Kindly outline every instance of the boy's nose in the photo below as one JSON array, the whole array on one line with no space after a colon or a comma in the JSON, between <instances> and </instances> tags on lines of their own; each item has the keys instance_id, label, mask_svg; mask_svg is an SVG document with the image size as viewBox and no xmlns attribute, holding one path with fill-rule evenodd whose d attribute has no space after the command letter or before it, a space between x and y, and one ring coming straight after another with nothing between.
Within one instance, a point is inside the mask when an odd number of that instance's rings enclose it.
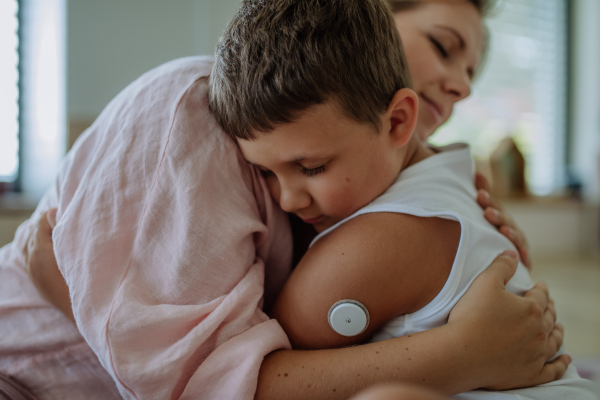
<instances>
[{"instance_id":1,"label":"boy's nose","mask_svg":"<svg viewBox=\"0 0 600 400\"><path fill-rule=\"evenodd\" d=\"M280 206L284 211L289 212L295 212L310 206L311 202L311 195L301 188L286 186L288 187L281 187L280 190L279 202Z\"/></svg>"}]
</instances>

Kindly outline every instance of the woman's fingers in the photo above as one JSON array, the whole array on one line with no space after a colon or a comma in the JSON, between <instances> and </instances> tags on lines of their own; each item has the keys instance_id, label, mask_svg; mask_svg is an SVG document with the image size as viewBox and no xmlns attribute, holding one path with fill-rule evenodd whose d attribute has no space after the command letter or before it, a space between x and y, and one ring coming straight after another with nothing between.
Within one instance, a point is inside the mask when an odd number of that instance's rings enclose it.
<instances>
[{"instance_id":1,"label":"woman's fingers","mask_svg":"<svg viewBox=\"0 0 600 400\"><path fill-rule=\"evenodd\" d=\"M563 376L572 360L570 356L566 354L563 354L555 360L549 363L545 363L536 381L534 381L534 385L542 384L553 381L559 379Z\"/></svg>"},{"instance_id":2,"label":"woman's fingers","mask_svg":"<svg viewBox=\"0 0 600 400\"><path fill-rule=\"evenodd\" d=\"M531 260L529 256L529 252L527 247L519 249L519 252L520 258L525 266L530 270L532 265Z\"/></svg>"},{"instance_id":3,"label":"woman's fingers","mask_svg":"<svg viewBox=\"0 0 600 400\"><path fill-rule=\"evenodd\" d=\"M477 201L482 208L492 207L493 208L502 211L503 209L502 205L498 202L490 195L489 191L483 189L479 189L478 192L477 197Z\"/></svg>"},{"instance_id":4,"label":"woman's fingers","mask_svg":"<svg viewBox=\"0 0 600 400\"><path fill-rule=\"evenodd\" d=\"M514 275L517 268L518 255L513 250L507 250L497 257L487 270L483 272L480 276L483 280L486 275L490 275L490 279L496 279L498 285L502 283L502 289ZM497 278L502 278L502 281L498 279Z\"/></svg>"},{"instance_id":5,"label":"woman's fingers","mask_svg":"<svg viewBox=\"0 0 600 400\"><path fill-rule=\"evenodd\" d=\"M546 349L546 360L552 359L560 349L563 343L564 339L564 328L562 324L559 323L554 326L554 328L548 338Z\"/></svg>"},{"instance_id":6,"label":"woman's fingers","mask_svg":"<svg viewBox=\"0 0 600 400\"><path fill-rule=\"evenodd\" d=\"M487 179L484 175L480 173L476 173L475 176L475 186L477 190L483 190L487 192L491 191L490 190L490 186L489 183Z\"/></svg>"},{"instance_id":7,"label":"woman's fingers","mask_svg":"<svg viewBox=\"0 0 600 400\"><path fill-rule=\"evenodd\" d=\"M484 215L487 221L498 228L499 232L509 239L518 249L521 260L526 267L530 268L531 264L529 256L527 239L524 234L516 225L512 218L506 213L499 208L499 205L490 200L482 201L480 200L490 195L481 195L485 192L480 190L480 194L478 196L478 201L480 206L484 207Z\"/></svg>"},{"instance_id":8,"label":"woman's fingers","mask_svg":"<svg viewBox=\"0 0 600 400\"><path fill-rule=\"evenodd\" d=\"M557 319L556 312L554 302L551 298L546 309L544 313L544 325L546 329L546 332L551 332L555 325L557 321Z\"/></svg>"},{"instance_id":9,"label":"woman's fingers","mask_svg":"<svg viewBox=\"0 0 600 400\"><path fill-rule=\"evenodd\" d=\"M527 292L524 297L529 298L533 300L538 303L542 310L546 310L550 301L549 292L547 285L543 282L539 282L534 285L534 287Z\"/></svg>"},{"instance_id":10,"label":"woman's fingers","mask_svg":"<svg viewBox=\"0 0 600 400\"><path fill-rule=\"evenodd\" d=\"M523 233L522 233L517 230L506 225L500 227L499 231L506 237L519 249L526 248L527 244Z\"/></svg>"}]
</instances>

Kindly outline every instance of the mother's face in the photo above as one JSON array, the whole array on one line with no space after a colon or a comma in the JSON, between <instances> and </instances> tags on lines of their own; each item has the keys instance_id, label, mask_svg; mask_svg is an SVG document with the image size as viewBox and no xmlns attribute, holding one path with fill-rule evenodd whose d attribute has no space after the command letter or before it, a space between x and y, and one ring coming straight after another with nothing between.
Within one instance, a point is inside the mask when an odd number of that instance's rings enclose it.
<instances>
[{"instance_id":1,"label":"mother's face","mask_svg":"<svg viewBox=\"0 0 600 400\"><path fill-rule=\"evenodd\" d=\"M425 3L414 8L395 13L394 17L402 39L413 83L413 88L419 97L419 118L417 132L423 141L450 117L454 103L469 95L472 77L480 61L484 44L484 31L480 14L473 4L467 1Z\"/></svg>"}]
</instances>

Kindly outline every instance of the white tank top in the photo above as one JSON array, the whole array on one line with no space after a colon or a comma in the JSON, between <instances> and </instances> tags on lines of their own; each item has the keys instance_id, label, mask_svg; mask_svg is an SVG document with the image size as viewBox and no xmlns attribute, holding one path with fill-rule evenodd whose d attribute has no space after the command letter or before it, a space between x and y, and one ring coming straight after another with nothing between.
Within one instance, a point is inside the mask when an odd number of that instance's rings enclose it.
<instances>
[{"instance_id":1,"label":"white tank top","mask_svg":"<svg viewBox=\"0 0 600 400\"><path fill-rule=\"evenodd\" d=\"M486 220L476 200L477 193L474 184L474 169L468 146L461 144L457 144L436 149L440 152L403 170L387 191L363 208L318 235L311 244L349 220L363 214L379 212L394 212L423 217L435 217L458 221L461 226L460 242L450 275L443 288L431 302L416 312L399 316L391 320L370 338L372 342L380 341L419 332L446 324L451 310L466 291L475 278L488 267L497 256L507 249L516 250L514 245ZM538 399L542 400L585 399L595 399L592 383L579 377L571 365L564 377L558 381L535 387L502 392L474 391L453 396L458 399ZM506 286L507 290L521 296L533 286L527 268L520 262L516 273Z\"/></svg>"}]
</instances>

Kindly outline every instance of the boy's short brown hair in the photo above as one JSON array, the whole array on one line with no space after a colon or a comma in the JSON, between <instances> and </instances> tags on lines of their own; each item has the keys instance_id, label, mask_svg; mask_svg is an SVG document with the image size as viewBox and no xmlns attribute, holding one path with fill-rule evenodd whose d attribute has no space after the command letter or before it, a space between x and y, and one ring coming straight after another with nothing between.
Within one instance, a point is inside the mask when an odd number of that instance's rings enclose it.
<instances>
[{"instance_id":1,"label":"boy's short brown hair","mask_svg":"<svg viewBox=\"0 0 600 400\"><path fill-rule=\"evenodd\" d=\"M210 78L209 107L225 131L235 139L254 139L253 131L269 133L276 125L293 122L300 112L311 106L331 100L336 101L346 115L357 121L379 127L381 113L386 110L395 93L402 88L412 86L400 38L390 11L384 0L245 0L226 29L217 47L215 63Z\"/></svg>"}]
</instances>

